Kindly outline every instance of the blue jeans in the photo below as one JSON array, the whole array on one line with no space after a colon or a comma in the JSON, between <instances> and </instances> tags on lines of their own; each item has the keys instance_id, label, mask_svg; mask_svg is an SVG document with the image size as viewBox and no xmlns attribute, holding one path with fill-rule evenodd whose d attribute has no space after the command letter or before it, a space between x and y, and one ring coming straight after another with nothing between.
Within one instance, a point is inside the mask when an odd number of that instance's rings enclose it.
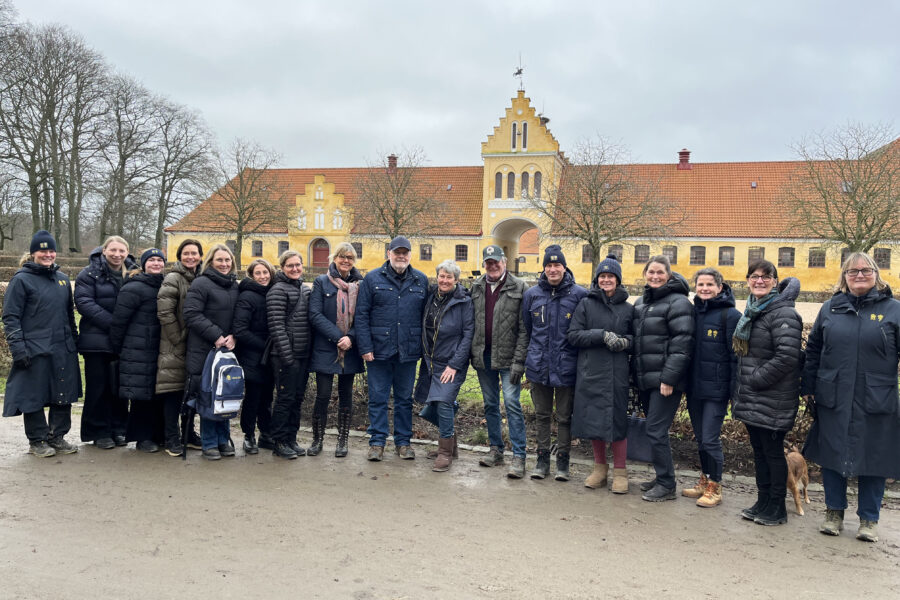
<instances>
[{"instance_id":1,"label":"blue jeans","mask_svg":"<svg viewBox=\"0 0 900 600\"><path fill-rule=\"evenodd\" d=\"M441 438L448 438L453 437L455 432L454 427L455 415L459 408L458 401L453 403L440 401L428 402L419 414L420 417L430 422L439 428L439 434Z\"/></svg>"},{"instance_id":2,"label":"blue jeans","mask_svg":"<svg viewBox=\"0 0 900 600\"><path fill-rule=\"evenodd\" d=\"M412 396L417 366L417 361L400 362L399 360L388 360L374 360L367 363L367 371L369 394L368 410L370 423L367 432L370 436L369 446L384 446L389 433L388 418L388 406L392 387L394 402L393 419L395 446L409 445L412 434Z\"/></svg>"},{"instance_id":3,"label":"blue jeans","mask_svg":"<svg viewBox=\"0 0 900 600\"><path fill-rule=\"evenodd\" d=\"M727 411L727 401L715 401L693 400L688 396L687 406L698 448L702 472L715 482L721 482L724 462L724 456L720 437L723 421Z\"/></svg>"},{"instance_id":4,"label":"blue jeans","mask_svg":"<svg viewBox=\"0 0 900 600\"><path fill-rule=\"evenodd\" d=\"M228 444L230 440L230 421L217 421L201 418L200 421L202 448L205 450L216 448L223 444Z\"/></svg>"},{"instance_id":5,"label":"blue jeans","mask_svg":"<svg viewBox=\"0 0 900 600\"><path fill-rule=\"evenodd\" d=\"M490 445L503 448L502 423L500 411L500 391L502 386L504 403L509 431L509 437L514 456L526 458L526 441L525 424L520 401L521 384L513 385L510 381L510 369L495 370L491 369L490 358L490 350L484 352L485 369L476 369L483 397L485 417L487 424Z\"/></svg>"},{"instance_id":6,"label":"blue jeans","mask_svg":"<svg viewBox=\"0 0 900 600\"><path fill-rule=\"evenodd\" d=\"M857 514L859 518L876 522L879 520L880 508L883 499L885 487L885 478L876 476L858 476L858 505ZM846 491L847 487L847 478L842 477L838 472L826 468L822 468L823 485L825 493L826 507L833 510L845 510L848 506Z\"/></svg>"}]
</instances>

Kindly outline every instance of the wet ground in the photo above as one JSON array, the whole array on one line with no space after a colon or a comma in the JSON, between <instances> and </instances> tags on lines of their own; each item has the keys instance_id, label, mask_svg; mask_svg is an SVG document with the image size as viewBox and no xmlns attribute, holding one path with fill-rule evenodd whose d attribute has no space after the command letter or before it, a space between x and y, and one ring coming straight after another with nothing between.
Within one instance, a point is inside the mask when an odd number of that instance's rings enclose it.
<instances>
[{"instance_id":1,"label":"wet ground","mask_svg":"<svg viewBox=\"0 0 900 600\"><path fill-rule=\"evenodd\" d=\"M209 463L193 451L185 462L162 454L146 455L129 448L105 451L83 445L77 454L44 459L27 456L21 418L0 419L0 598L347 598L364 599L489 598L900 598L900 512L886 508L880 524L881 541L872 545L853 539L859 520L850 513L842 536L829 538L816 532L824 510L821 494L813 494L804 518L796 515L791 502L787 525L768 528L740 519L738 511L755 500L745 484L729 483L722 506L702 510L685 498L659 504L642 502L636 486L648 476L644 466L633 466L630 494L621 496L582 487L585 467L579 465L573 482L508 480L504 470L479 468L476 453L464 451L449 473L433 473L420 445L416 461L402 461L390 451L380 464L365 461L365 438L354 437L349 457L333 458L334 436L328 436L324 455L284 462L267 452Z\"/></svg>"}]
</instances>

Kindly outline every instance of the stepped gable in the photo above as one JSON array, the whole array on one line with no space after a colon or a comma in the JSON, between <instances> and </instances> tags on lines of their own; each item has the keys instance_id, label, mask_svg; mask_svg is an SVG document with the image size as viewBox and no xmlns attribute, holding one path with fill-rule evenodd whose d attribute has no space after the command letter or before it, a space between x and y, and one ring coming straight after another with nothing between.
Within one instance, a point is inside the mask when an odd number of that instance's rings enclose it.
<instances>
[{"instance_id":1,"label":"stepped gable","mask_svg":"<svg viewBox=\"0 0 900 600\"><path fill-rule=\"evenodd\" d=\"M482 187L483 167L420 167L421 176L437 188L439 200L449 206L451 215L443 235L458 236L476 236L481 234L482 204ZM278 183L287 189L284 224L264 226L257 233L288 234L287 210L295 205L296 196L306 194L306 186L313 183L316 175L324 176L325 182L334 184L336 194L343 194L345 205L351 209L360 202L355 183L370 168L331 168L311 169L271 169ZM167 232L222 232L226 227L219 216L228 204L215 193L182 219L166 229ZM368 233L354 230L356 234Z\"/></svg>"}]
</instances>

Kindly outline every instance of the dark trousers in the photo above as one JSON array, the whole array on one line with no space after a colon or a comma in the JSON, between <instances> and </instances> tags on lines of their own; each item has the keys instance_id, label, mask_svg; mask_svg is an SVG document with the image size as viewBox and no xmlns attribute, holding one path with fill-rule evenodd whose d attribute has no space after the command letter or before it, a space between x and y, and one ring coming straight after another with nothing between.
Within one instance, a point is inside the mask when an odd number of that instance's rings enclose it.
<instances>
[{"instance_id":1,"label":"dark trousers","mask_svg":"<svg viewBox=\"0 0 900 600\"><path fill-rule=\"evenodd\" d=\"M698 448L702 472L715 482L721 482L724 462L724 456L720 437L723 421L727 411L727 401L713 401L693 400L688 396L687 406Z\"/></svg>"},{"instance_id":2,"label":"dark trousers","mask_svg":"<svg viewBox=\"0 0 900 600\"><path fill-rule=\"evenodd\" d=\"M148 440L162 445L165 441L164 402L160 396L154 396L150 401L132 401L127 425L126 440L139 442Z\"/></svg>"},{"instance_id":3,"label":"dark trousers","mask_svg":"<svg viewBox=\"0 0 900 600\"><path fill-rule=\"evenodd\" d=\"M551 423L553 415L554 394L556 403L557 439L557 452L570 452L571 442L571 421L573 409L574 387L552 387L532 382L531 393L535 411L535 417L537 432L537 446L539 450L549 450L551 446Z\"/></svg>"},{"instance_id":4,"label":"dark trousers","mask_svg":"<svg viewBox=\"0 0 900 600\"><path fill-rule=\"evenodd\" d=\"M49 407L49 421L43 409L23 414L24 427L26 435L30 443L46 441L52 438L61 438L69 432L71 425L71 404L60 405L52 403Z\"/></svg>"},{"instance_id":5,"label":"dark trousers","mask_svg":"<svg viewBox=\"0 0 900 600\"><path fill-rule=\"evenodd\" d=\"M786 496L787 474L788 470L783 445L783 441L787 432L768 429L745 424L747 429L754 454L757 487L760 493L767 493L771 502L784 502Z\"/></svg>"},{"instance_id":6,"label":"dark trousers","mask_svg":"<svg viewBox=\"0 0 900 600\"><path fill-rule=\"evenodd\" d=\"M313 413L323 421L327 418L328 407L331 399L333 388L334 375L325 373L316 373L316 382L317 390L315 403ZM339 411L351 411L353 399L352 396L355 374L337 374L338 382L338 387Z\"/></svg>"},{"instance_id":7,"label":"dark trousers","mask_svg":"<svg viewBox=\"0 0 900 600\"><path fill-rule=\"evenodd\" d=\"M85 443L104 438L111 438L115 435L125 435L128 421L128 401L118 397L118 390L113 387L118 378L116 371L118 362L114 354L102 353L83 353L85 380L84 403L81 421L81 438Z\"/></svg>"},{"instance_id":8,"label":"dark trousers","mask_svg":"<svg viewBox=\"0 0 900 600\"><path fill-rule=\"evenodd\" d=\"M680 402L682 392L676 389L670 396L663 396L658 389L640 391L639 399L646 415L646 431L651 447L652 461L656 476L657 483L667 488L671 489L675 487L675 473L670 444L669 432Z\"/></svg>"},{"instance_id":9,"label":"dark trousers","mask_svg":"<svg viewBox=\"0 0 900 600\"><path fill-rule=\"evenodd\" d=\"M166 445L173 447L180 443L181 435L181 430L179 427L179 416L181 412L182 404L184 397L184 391L175 391L157 395L160 401L163 409L164 437Z\"/></svg>"},{"instance_id":10,"label":"dark trousers","mask_svg":"<svg viewBox=\"0 0 900 600\"><path fill-rule=\"evenodd\" d=\"M241 430L247 436L254 436L257 426L261 434L268 435L271 427L271 423L274 383L274 379L268 378L264 381L246 381L245 395L241 410L240 419Z\"/></svg>"},{"instance_id":11,"label":"dark trousers","mask_svg":"<svg viewBox=\"0 0 900 600\"><path fill-rule=\"evenodd\" d=\"M276 388L276 395L272 409L271 428L271 436L275 441L288 442L295 441L300 424L301 409L308 379L308 365L309 359L305 357L295 357L293 363L286 365L281 360L275 359L276 376L275 380Z\"/></svg>"}]
</instances>

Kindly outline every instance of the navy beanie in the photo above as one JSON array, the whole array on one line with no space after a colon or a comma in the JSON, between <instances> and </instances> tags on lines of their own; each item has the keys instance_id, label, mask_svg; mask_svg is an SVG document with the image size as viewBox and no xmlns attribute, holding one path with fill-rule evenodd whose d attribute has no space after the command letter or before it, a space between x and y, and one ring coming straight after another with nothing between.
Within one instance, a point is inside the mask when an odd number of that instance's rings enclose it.
<instances>
[{"instance_id":1,"label":"navy beanie","mask_svg":"<svg viewBox=\"0 0 900 600\"><path fill-rule=\"evenodd\" d=\"M594 276L594 282L596 282L597 277L602 273L612 273L616 277L618 284L622 284L622 275L621 266L615 254L610 253L604 260L599 263Z\"/></svg>"},{"instance_id":2,"label":"navy beanie","mask_svg":"<svg viewBox=\"0 0 900 600\"><path fill-rule=\"evenodd\" d=\"M55 251L57 250L55 238L46 230L40 230L35 233L31 241L29 250L30 254L34 254L36 251L43 250L50 250Z\"/></svg>"},{"instance_id":3,"label":"navy beanie","mask_svg":"<svg viewBox=\"0 0 900 600\"><path fill-rule=\"evenodd\" d=\"M554 244L546 247L542 266L546 267L548 263L559 263L566 267L567 266L565 257L559 245Z\"/></svg>"},{"instance_id":4,"label":"navy beanie","mask_svg":"<svg viewBox=\"0 0 900 600\"><path fill-rule=\"evenodd\" d=\"M155 248L151 248L143 252L140 259L141 270L144 270L147 261L151 258L155 256L161 258L165 262L165 257L161 250Z\"/></svg>"}]
</instances>

